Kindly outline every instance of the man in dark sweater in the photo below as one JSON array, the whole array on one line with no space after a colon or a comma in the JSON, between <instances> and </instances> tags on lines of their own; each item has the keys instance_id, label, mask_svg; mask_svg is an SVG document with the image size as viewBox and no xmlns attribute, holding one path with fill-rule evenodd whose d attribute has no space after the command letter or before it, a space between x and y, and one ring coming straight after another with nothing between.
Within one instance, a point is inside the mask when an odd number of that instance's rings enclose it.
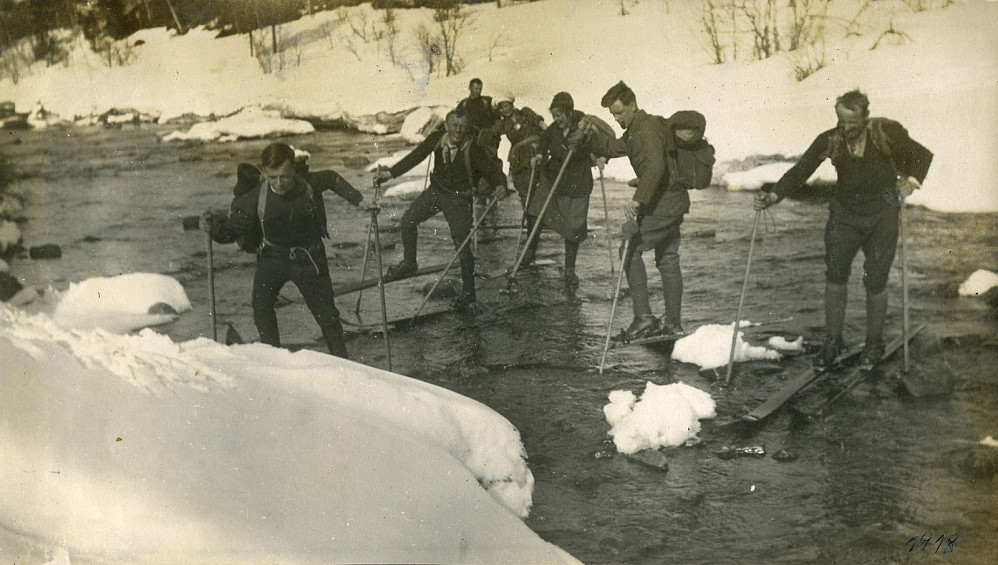
<instances>
[{"instance_id":1,"label":"man in dark sweater","mask_svg":"<svg viewBox=\"0 0 998 565\"><path fill-rule=\"evenodd\" d=\"M330 190L357 207L363 200L362 195L339 174L332 170L309 172L304 162L297 162L294 149L283 143L272 143L262 151L260 168L245 164L239 165L234 196L228 216L207 212L201 227L220 243L238 242L243 249L258 254L252 296L254 320L263 343L279 347L280 339L275 304L281 288L289 281L297 286L321 330L329 352L343 358L347 357L339 313L336 307L323 239L328 238L325 207L322 196L326 190Z\"/></svg>"},{"instance_id":2,"label":"man in dark sweater","mask_svg":"<svg viewBox=\"0 0 998 565\"><path fill-rule=\"evenodd\" d=\"M455 110L447 114L444 128L436 130L411 152L390 168L378 170L377 181L383 182L400 176L420 163L433 153L433 167L428 188L420 194L403 215L400 226L404 251L404 260L388 269L387 278L393 280L407 276L417 271L417 227L440 211L444 213L456 249L470 234L474 221L472 203L475 189L484 178L488 187L494 187L498 195L505 195L507 182L501 162L494 154L475 143L469 134L467 117ZM466 245L459 254L464 290L454 305L460 309L470 308L476 301L475 280L475 262L470 246Z\"/></svg>"},{"instance_id":3,"label":"man in dark sweater","mask_svg":"<svg viewBox=\"0 0 998 565\"><path fill-rule=\"evenodd\" d=\"M469 84L469 96L458 103L457 111L466 115L468 119L470 132L469 132L480 145L498 150L499 137L491 130L498 116L490 96L482 96L483 84L480 78L473 78Z\"/></svg>"},{"instance_id":4,"label":"man in dark sweater","mask_svg":"<svg viewBox=\"0 0 998 565\"><path fill-rule=\"evenodd\" d=\"M905 198L921 185L929 169L933 154L910 137L902 124L883 118L869 118L869 101L865 94L854 90L839 97L836 102L837 127L820 134L798 161L775 185L767 185L756 198L755 209L760 210L780 202L787 194L800 188L825 159L830 159L837 172L837 181L830 203L830 215L825 231L826 286L825 290L826 330L825 343L816 361L819 366L828 366L844 348L842 336L847 300L847 285L852 261L861 248L864 254L863 283L866 289L866 339L860 366L872 367L884 353L883 330L887 307L886 285L895 254L899 230L899 209Z\"/></svg>"}]
</instances>

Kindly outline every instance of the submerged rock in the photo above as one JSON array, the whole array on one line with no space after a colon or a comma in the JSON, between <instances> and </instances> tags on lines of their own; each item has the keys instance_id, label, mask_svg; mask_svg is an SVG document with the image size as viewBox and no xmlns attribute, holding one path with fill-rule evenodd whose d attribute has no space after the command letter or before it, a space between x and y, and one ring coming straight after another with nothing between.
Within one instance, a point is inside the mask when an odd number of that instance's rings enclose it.
<instances>
[{"instance_id":1,"label":"submerged rock","mask_svg":"<svg viewBox=\"0 0 998 565\"><path fill-rule=\"evenodd\" d=\"M651 468L663 471L667 471L669 466L666 456L660 451L656 449L646 449L633 454L626 455L627 458L631 460Z\"/></svg>"}]
</instances>

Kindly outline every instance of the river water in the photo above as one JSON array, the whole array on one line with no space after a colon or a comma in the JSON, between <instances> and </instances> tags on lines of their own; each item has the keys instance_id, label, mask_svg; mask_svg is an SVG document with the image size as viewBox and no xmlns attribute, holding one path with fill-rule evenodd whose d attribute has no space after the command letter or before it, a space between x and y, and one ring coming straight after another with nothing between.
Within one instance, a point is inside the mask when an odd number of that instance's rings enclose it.
<instances>
[{"instance_id":1,"label":"river water","mask_svg":"<svg viewBox=\"0 0 998 565\"><path fill-rule=\"evenodd\" d=\"M740 364L729 387L719 387L724 376L670 360L667 347L633 347L610 351L606 373L597 373L613 286L598 183L590 213L591 236L579 254L579 291L569 295L560 286L562 246L556 235L544 233L540 254L556 264L525 271L512 295L501 278L480 282L478 316L451 314L446 301L430 300L427 318L413 328L391 331L392 370L476 398L505 416L520 430L536 481L533 510L526 524L586 563L994 563L998 557L998 491L995 475L997 449L975 445L987 435L998 437L998 326L995 308L980 299L958 298L956 286L978 267L998 271L998 215L942 214L915 208L909 214L911 319L927 329L912 345L913 371L930 381L951 381L951 393L919 399L902 392L897 360L818 420L804 421L784 409L758 425L728 424L811 363L808 357ZM4 134L0 148L31 200L22 229L28 246L54 242L63 248L61 260L13 260L12 269L35 285L64 288L72 281L136 271L170 274L184 285L195 309L159 330L179 341L209 335L206 242L203 232L182 230L182 218L212 207L227 208L238 161L256 162L266 139L222 144L162 144L157 137L171 130L158 125L120 129L62 128ZM793 319L745 331L748 340L758 344L771 334L819 339L823 322L823 228L828 208L819 200L782 203L757 240L744 318L762 322ZM729 323L736 314L753 218L750 194L711 189L694 193L681 250L685 281L684 324L688 330L706 323ZM718 419L704 422L699 446L667 449L668 471L652 468L615 453L601 409L612 389L642 390L647 381L663 385L678 380L711 392L718 404ZM371 188L359 158L371 161L405 147L399 140L339 132L321 132L286 140L312 153L312 169L334 168L370 195ZM256 339L249 304L254 258L230 246L213 246L219 325L231 324L247 339ZM359 280L369 216L328 194L330 241L327 246L334 286ZM337 298L351 333L347 346L355 360L387 369L388 361L380 334L363 331L381 318L377 289L365 291L358 316L354 316L356 293ZM290 285L279 318L284 341L320 350L318 328ZM420 265L446 262L454 250L440 215L420 228ZM500 273L511 261L517 233L505 230L496 241L478 243L479 270ZM428 277L387 284L389 316L402 317L416 309ZM393 199L381 211L386 267L400 258L402 246L395 226L407 203ZM864 310L857 262L850 288L847 340L862 340ZM900 272L898 264L890 284L889 337L901 332ZM608 181L609 209L616 226L631 189ZM715 453L724 446L765 446L767 457L722 459ZM502 205L503 224L517 222L520 206L511 198ZM616 330L630 321L630 301L624 296L618 310ZM795 453L797 460L783 463L770 456L783 449ZM653 309L662 311L661 296L653 293Z\"/></svg>"}]
</instances>

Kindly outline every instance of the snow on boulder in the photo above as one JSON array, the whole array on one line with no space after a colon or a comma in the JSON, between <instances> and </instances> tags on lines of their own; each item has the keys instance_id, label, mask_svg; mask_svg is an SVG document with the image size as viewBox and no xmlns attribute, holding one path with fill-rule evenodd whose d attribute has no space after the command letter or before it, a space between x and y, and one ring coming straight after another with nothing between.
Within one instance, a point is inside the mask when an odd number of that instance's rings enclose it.
<instances>
[{"instance_id":1,"label":"snow on boulder","mask_svg":"<svg viewBox=\"0 0 998 565\"><path fill-rule=\"evenodd\" d=\"M984 269L979 269L972 274L969 278L960 285L958 292L960 296L978 296L983 294L992 288L998 286L998 274Z\"/></svg>"},{"instance_id":2,"label":"snow on boulder","mask_svg":"<svg viewBox=\"0 0 998 565\"><path fill-rule=\"evenodd\" d=\"M316 130L308 121L282 118L280 112L273 110L264 110L258 107L247 107L232 115L220 120L195 124L186 132L175 131L163 137L162 141L194 140L209 141L234 141L239 139L273 137L309 134Z\"/></svg>"},{"instance_id":3,"label":"snow on boulder","mask_svg":"<svg viewBox=\"0 0 998 565\"><path fill-rule=\"evenodd\" d=\"M743 171L729 171L722 175L721 184L729 190L757 190L765 183L776 183L795 163L793 162L771 162ZM826 160L819 167L813 175L809 178L809 182L835 182L837 178L834 167Z\"/></svg>"},{"instance_id":4,"label":"snow on boulder","mask_svg":"<svg viewBox=\"0 0 998 565\"><path fill-rule=\"evenodd\" d=\"M144 327L166 323L175 320L178 314L191 309L191 304L181 284L173 278L164 275L145 273L132 273L113 277L99 277L72 284L60 297L53 316L58 325L66 328L85 329L101 328L114 333L121 333Z\"/></svg>"},{"instance_id":5,"label":"snow on boulder","mask_svg":"<svg viewBox=\"0 0 998 565\"><path fill-rule=\"evenodd\" d=\"M631 391L617 390L609 394L610 403L603 408L607 421L611 426L609 433L618 451L625 454L632 454L645 449L657 449L661 447L675 447L696 436L700 429L700 420L716 417L716 404L708 393L680 382L662 386L648 382L639 401Z\"/></svg>"},{"instance_id":6,"label":"snow on boulder","mask_svg":"<svg viewBox=\"0 0 998 565\"><path fill-rule=\"evenodd\" d=\"M203 338L178 344L149 330L126 336L62 329L42 314L34 316L0 306L0 358L5 363L0 392L0 480L4 485L0 514L12 517L17 536L34 554L63 555L66 562L135 563L579 563L568 554L540 538L522 522L530 507L533 480L519 434L508 420L479 402L427 383L313 351L292 352L260 344L227 347Z\"/></svg>"},{"instance_id":7,"label":"snow on boulder","mask_svg":"<svg viewBox=\"0 0 998 565\"><path fill-rule=\"evenodd\" d=\"M434 130L440 125L444 123L445 117L449 110L448 106L432 106L430 107L420 107L407 115L399 133L402 138L411 143L420 143Z\"/></svg>"},{"instance_id":8,"label":"snow on boulder","mask_svg":"<svg viewBox=\"0 0 998 565\"><path fill-rule=\"evenodd\" d=\"M711 324L699 327L693 334L677 340L673 349L672 358L678 361L699 365L703 369L711 369L727 365L730 354L734 324L726 325ZM739 332L735 347L734 362L742 362L755 359L780 359L780 353L764 347L751 345L743 340L744 332ZM739 327L745 327L752 324L749 322L742 322Z\"/></svg>"}]
</instances>

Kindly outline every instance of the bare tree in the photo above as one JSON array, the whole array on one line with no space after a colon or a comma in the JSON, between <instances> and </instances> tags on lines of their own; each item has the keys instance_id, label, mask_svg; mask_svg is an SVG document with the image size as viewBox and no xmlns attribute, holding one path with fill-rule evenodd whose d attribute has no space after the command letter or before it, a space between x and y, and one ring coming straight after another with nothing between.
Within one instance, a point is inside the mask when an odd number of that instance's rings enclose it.
<instances>
[{"instance_id":1,"label":"bare tree","mask_svg":"<svg viewBox=\"0 0 998 565\"><path fill-rule=\"evenodd\" d=\"M438 69L438 61L441 51L433 34L426 26L421 24L416 28L415 33L427 71L427 76L432 76Z\"/></svg>"},{"instance_id":2,"label":"bare tree","mask_svg":"<svg viewBox=\"0 0 998 565\"><path fill-rule=\"evenodd\" d=\"M459 73L463 65L458 53L458 40L473 27L473 16L464 10L461 3L455 1L447 3L446 7L441 7L434 10L433 18L438 27L439 37L441 41L445 63L445 76Z\"/></svg>"},{"instance_id":3,"label":"bare tree","mask_svg":"<svg viewBox=\"0 0 998 565\"><path fill-rule=\"evenodd\" d=\"M721 41L719 27L718 16L714 0L704 0L701 15L701 24L709 42L709 49L715 64L720 64L725 62L725 54L724 47Z\"/></svg>"},{"instance_id":4,"label":"bare tree","mask_svg":"<svg viewBox=\"0 0 998 565\"><path fill-rule=\"evenodd\" d=\"M493 35L488 51L488 61L492 63L494 51L506 45L506 36L503 30L499 31Z\"/></svg>"}]
</instances>

